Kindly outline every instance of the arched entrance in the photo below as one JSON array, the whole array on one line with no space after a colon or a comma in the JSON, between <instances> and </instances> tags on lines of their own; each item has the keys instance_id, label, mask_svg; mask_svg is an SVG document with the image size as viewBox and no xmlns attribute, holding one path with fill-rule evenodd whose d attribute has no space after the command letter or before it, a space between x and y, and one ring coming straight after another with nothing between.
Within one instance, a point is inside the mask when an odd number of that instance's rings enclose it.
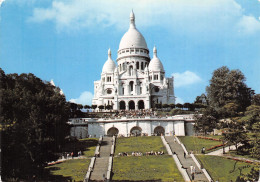
<instances>
[{"instance_id":1,"label":"arched entrance","mask_svg":"<svg viewBox=\"0 0 260 182\"><path fill-rule=\"evenodd\" d=\"M142 129L138 126L133 127L130 131L131 135L140 136L142 132Z\"/></svg>"},{"instance_id":2,"label":"arched entrance","mask_svg":"<svg viewBox=\"0 0 260 182\"><path fill-rule=\"evenodd\" d=\"M144 109L144 101L143 100L139 100L138 103L138 109Z\"/></svg>"},{"instance_id":3,"label":"arched entrance","mask_svg":"<svg viewBox=\"0 0 260 182\"><path fill-rule=\"evenodd\" d=\"M125 101L121 101L120 100L119 105L120 110L125 110L126 108Z\"/></svg>"},{"instance_id":4,"label":"arched entrance","mask_svg":"<svg viewBox=\"0 0 260 182\"><path fill-rule=\"evenodd\" d=\"M165 129L161 126L157 126L154 130L154 134L158 135L156 136L164 135L165 133Z\"/></svg>"},{"instance_id":5,"label":"arched entrance","mask_svg":"<svg viewBox=\"0 0 260 182\"><path fill-rule=\"evenodd\" d=\"M119 131L116 127L114 127L110 128L107 132L107 135L110 136L118 135Z\"/></svg>"},{"instance_id":6,"label":"arched entrance","mask_svg":"<svg viewBox=\"0 0 260 182\"><path fill-rule=\"evenodd\" d=\"M135 110L135 102L133 101L129 101L129 110Z\"/></svg>"}]
</instances>

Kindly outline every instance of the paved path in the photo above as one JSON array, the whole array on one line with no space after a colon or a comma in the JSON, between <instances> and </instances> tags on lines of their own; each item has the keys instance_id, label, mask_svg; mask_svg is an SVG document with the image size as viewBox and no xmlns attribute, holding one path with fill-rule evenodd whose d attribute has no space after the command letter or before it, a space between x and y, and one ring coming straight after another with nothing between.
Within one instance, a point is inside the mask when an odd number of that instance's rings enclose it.
<instances>
[{"instance_id":1,"label":"paved path","mask_svg":"<svg viewBox=\"0 0 260 182\"><path fill-rule=\"evenodd\" d=\"M198 168L192 158L188 155L184 159L184 151L180 144L176 142L174 142L174 137L172 136L165 136L166 141L168 142L170 146L173 153L175 152L177 155L180 161L184 168L187 168L187 171L190 178L191 180L191 171L190 167L191 165L196 167L196 173L194 182L195 181L200 182L198 181L204 182L208 181L206 177L202 171L203 170L198 169Z\"/></svg>"},{"instance_id":2,"label":"paved path","mask_svg":"<svg viewBox=\"0 0 260 182\"><path fill-rule=\"evenodd\" d=\"M219 149L215 151L205 154L206 155L210 155L223 156L223 148ZM235 145L231 145L233 146L227 147L226 146L224 150L226 151L224 152L229 152L229 147L230 149L231 150L235 150L235 148L236 150Z\"/></svg>"},{"instance_id":3,"label":"paved path","mask_svg":"<svg viewBox=\"0 0 260 182\"><path fill-rule=\"evenodd\" d=\"M228 158L236 159L244 161L248 161L258 163L260 163L260 160L246 158L240 157L235 156L237 157L235 157L230 155L224 154L223 153L223 148L209 153L207 154L204 155L209 155L222 156ZM235 145L229 147L225 147L225 152L229 152L229 150L236 150Z\"/></svg>"},{"instance_id":4,"label":"paved path","mask_svg":"<svg viewBox=\"0 0 260 182\"><path fill-rule=\"evenodd\" d=\"M112 137L104 137L100 148L100 157L97 157L95 163L93 170L90 177L90 181L103 181L105 176L105 178L106 178L108 167L109 158L111 150L112 142Z\"/></svg>"}]
</instances>

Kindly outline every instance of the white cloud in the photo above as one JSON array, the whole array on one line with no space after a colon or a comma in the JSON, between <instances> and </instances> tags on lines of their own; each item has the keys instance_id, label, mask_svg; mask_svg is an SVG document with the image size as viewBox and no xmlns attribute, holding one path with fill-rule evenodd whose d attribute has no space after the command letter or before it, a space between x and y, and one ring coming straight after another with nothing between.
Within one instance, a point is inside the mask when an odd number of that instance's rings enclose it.
<instances>
[{"instance_id":1,"label":"white cloud","mask_svg":"<svg viewBox=\"0 0 260 182\"><path fill-rule=\"evenodd\" d=\"M175 104L181 103L179 104L184 104L184 102L181 98L177 97L176 98Z\"/></svg>"},{"instance_id":2,"label":"white cloud","mask_svg":"<svg viewBox=\"0 0 260 182\"><path fill-rule=\"evenodd\" d=\"M202 82L202 80L197 74L190 71L186 71L182 73L173 73L172 76L174 76L174 86L177 88L186 86L201 82Z\"/></svg>"},{"instance_id":3,"label":"white cloud","mask_svg":"<svg viewBox=\"0 0 260 182\"><path fill-rule=\"evenodd\" d=\"M238 23L238 28L240 32L248 34L256 33L256 32L260 31L260 23L255 17L251 16L243 16L239 22Z\"/></svg>"},{"instance_id":4,"label":"white cloud","mask_svg":"<svg viewBox=\"0 0 260 182\"><path fill-rule=\"evenodd\" d=\"M215 33L222 32L226 30L231 30L236 31L236 25L240 23L241 28L247 28L248 24L243 22L244 16L243 13L243 9L233 0L164 0L160 1L156 0L150 0L148 4L146 0L131 0L127 1L109 0L111 1L103 0L87 0L89 1L81 0L74 1L72 0L64 1L58 0L54 0L49 8L35 8L32 15L28 20L32 22L38 22L51 21L55 22L56 26L59 31L73 30L83 28L90 30L92 30L98 27L102 28L113 25L118 29L125 30L128 26L128 17L131 10L133 8L136 15L136 22L138 27L160 26L165 28L169 28L173 31L185 32L186 31L197 33L206 33L210 34ZM245 21L250 21L250 28L252 29L258 26L259 22L251 20L247 18Z\"/></svg>"},{"instance_id":5,"label":"white cloud","mask_svg":"<svg viewBox=\"0 0 260 182\"><path fill-rule=\"evenodd\" d=\"M2 5L2 3L6 0L0 0L0 8Z\"/></svg>"},{"instance_id":6,"label":"white cloud","mask_svg":"<svg viewBox=\"0 0 260 182\"><path fill-rule=\"evenodd\" d=\"M72 99L74 98L70 99L70 103L71 102L84 105L91 105L92 103L93 94L92 93L88 91L84 91L79 97L80 98Z\"/></svg>"}]
</instances>

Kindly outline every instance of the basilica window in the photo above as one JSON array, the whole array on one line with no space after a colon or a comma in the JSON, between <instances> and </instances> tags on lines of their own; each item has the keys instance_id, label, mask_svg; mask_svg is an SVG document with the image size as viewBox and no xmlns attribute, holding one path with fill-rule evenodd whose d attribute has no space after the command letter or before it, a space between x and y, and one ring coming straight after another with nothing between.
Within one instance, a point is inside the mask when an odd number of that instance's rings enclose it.
<instances>
[{"instance_id":1,"label":"basilica window","mask_svg":"<svg viewBox=\"0 0 260 182\"><path fill-rule=\"evenodd\" d=\"M120 64L119 70L122 71L122 65Z\"/></svg>"},{"instance_id":2,"label":"basilica window","mask_svg":"<svg viewBox=\"0 0 260 182\"><path fill-rule=\"evenodd\" d=\"M112 90L111 89L107 89L107 94L112 94Z\"/></svg>"},{"instance_id":3,"label":"basilica window","mask_svg":"<svg viewBox=\"0 0 260 182\"><path fill-rule=\"evenodd\" d=\"M161 80L163 80L163 75L161 75Z\"/></svg>"},{"instance_id":4,"label":"basilica window","mask_svg":"<svg viewBox=\"0 0 260 182\"><path fill-rule=\"evenodd\" d=\"M139 69L139 62L136 62L136 69Z\"/></svg>"},{"instance_id":5,"label":"basilica window","mask_svg":"<svg viewBox=\"0 0 260 182\"><path fill-rule=\"evenodd\" d=\"M155 89L155 92L159 92L160 88L159 90L159 87L155 87L154 91Z\"/></svg>"},{"instance_id":6,"label":"basilica window","mask_svg":"<svg viewBox=\"0 0 260 182\"><path fill-rule=\"evenodd\" d=\"M140 50L140 52L143 52L143 50Z\"/></svg>"},{"instance_id":7,"label":"basilica window","mask_svg":"<svg viewBox=\"0 0 260 182\"><path fill-rule=\"evenodd\" d=\"M130 83L130 91L133 91L134 83L132 80Z\"/></svg>"},{"instance_id":8,"label":"basilica window","mask_svg":"<svg viewBox=\"0 0 260 182\"><path fill-rule=\"evenodd\" d=\"M140 94L142 94L142 87L140 87Z\"/></svg>"},{"instance_id":9,"label":"basilica window","mask_svg":"<svg viewBox=\"0 0 260 182\"><path fill-rule=\"evenodd\" d=\"M154 80L158 80L158 75L154 75Z\"/></svg>"},{"instance_id":10,"label":"basilica window","mask_svg":"<svg viewBox=\"0 0 260 182\"><path fill-rule=\"evenodd\" d=\"M145 69L144 68L143 61L141 64L141 70Z\"/></svg>"},{"instance_id":11,"label":"basilica window","mask_svg":"<svg viewBox=\"0 0 260 182\"><path fill-rule=\"evenodd\" d=\"M124 86L122 89L122 95L124 95Z\"/></svg>"},{"instance_id":12,"label":"basilica window","mask_svg":"<svg viewBox=\"0 0 260 182\"><path fill-rule=\"evenodd\" d=\"M129 68L130 76L134 75L133 74L133 66L130 66Z\"/></svg>"},{"instance_id":13,"label":"basilica window","mask_svg":"<svg viewBox=\"0 0 260 182\"><path fill-rule=\"evenodd\" d=\"M107 77L107 82L111 82L111 77Z\"/></svg>"}]
</instances>

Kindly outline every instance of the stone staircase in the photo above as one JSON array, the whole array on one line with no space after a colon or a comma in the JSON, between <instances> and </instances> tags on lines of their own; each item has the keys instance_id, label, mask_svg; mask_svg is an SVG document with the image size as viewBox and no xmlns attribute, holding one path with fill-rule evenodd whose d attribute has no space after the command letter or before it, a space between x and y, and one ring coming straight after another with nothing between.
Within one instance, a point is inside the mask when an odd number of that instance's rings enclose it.
<instances>
[{"instance_id":1,"label":"stone staircase","mask_svg":"<svg viewBox=\"0 0 260 182\"><path fill-rule=\"evenodd\" d=\"M112 137L104 137L102 143L101 142L100 153L100 157L97 157L95 163L93 170L90 177L90 181L104 181L104 177L105 179L107 176L108 165L110 153L111 151L112 141Z\"/></svg>"},{"instance_id":2,"label":"stone staircase","mask_svg":"<svg viewBox=\"0 0 260 182\"><path fill-rule=\"evenodd\" d=\"M204 182L208 181L206 177L202 171L196 165L192 158L188 155L187 154L185 159L184 156L184 151L180 144L176 141L175 143L174 141L174 137L172 136L165 136L165 139L168 143L171 148L171 149L174 154L174 151L177 155L183 167L187 169L188 174L191 180L191 171L190 167L191 165L196 167L196 172L194 181L200 182L198 181Z\"/></svg>"}]
</instances>

